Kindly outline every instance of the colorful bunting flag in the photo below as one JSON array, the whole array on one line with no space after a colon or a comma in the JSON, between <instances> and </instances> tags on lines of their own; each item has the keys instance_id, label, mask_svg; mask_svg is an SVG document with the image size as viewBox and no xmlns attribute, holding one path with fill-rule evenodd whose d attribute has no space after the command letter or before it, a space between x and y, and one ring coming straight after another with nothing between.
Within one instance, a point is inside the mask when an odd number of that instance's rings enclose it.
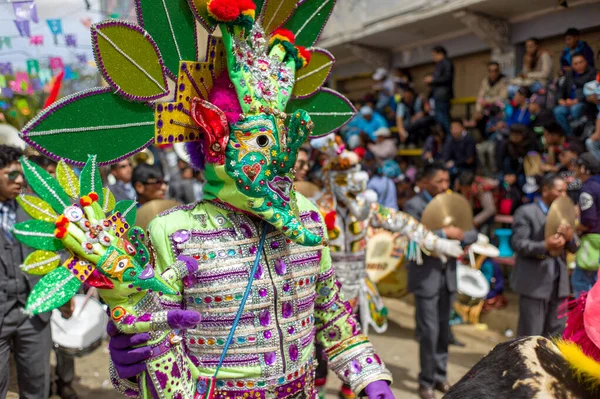
<instances>
[{"instance_id":1,"label":"colorful bunting flag","mask_svg":"<svg viewBox=\"0 0 600 399\"><path fill-rule=\"evenodd\" d=\"M48 68L41 68L38 74L38 77L43 85L45 85L52 80L52 73L50 69Z\"/></svg>"},{"instance_id":2,"label":"colorful bunting flag","mask_svg":"<svg viewBox=\"0 0 600 399\"><path fill-rule=\"evenodd\" d=\"M88 64L87 63L87 54L83 53L79 54L76 54L77 62L82 65Z\"/></svg>"},{"instance_id":3,"label":"colorful bunting flag","mask_svg":"<svg viewBox=\"0 0 600 399\"><path fill-rule=\"evenodd\" d=\"M29 42L30 45L41 46L44 44L44 36L42 35L33 35L35 36L31 36Z\"/></svg>"},{"instance_id":4,"label":"colorful bunting flag","mask_svg":"<svg viewBox=\"0 0 600 399\"><path fill-rule=\"evenodd\" d=\"M14 20L16 26L19 32L20 36L25 37L30 37L30 21L28 20Z\"/></svg>"},{"instance_id":5,"label":"colorful bunting flag","mask_svg":"<svg viewBox=\"0 0 600 399\"><path fill-rule=\"evenodd\" d=\"M10 87L4 87L6 88L2 88L1 91L2 96L6 98L11 99L14 97L14 93Z\"/></svg>"},{"instance_id":6,"label":"colorful bunting flag","mask_svg":"<svg viewBox=\"0 0 600 399\"><path fill-rule=\"evenodd\" d=\"M15 75L15 80L10 82L9 81L9 86L12 91L22 94L33 94L33 91L31 87L29 79L29 75L25 72L17 72Z\"/></svg>"},{"instance_id":7,"label":"colorful bunting flag","mask_svg":"<svg viewBox=\"0 0 600 399\"><path fill-rule=\"evenodd\" d=\"M16 19L20 21L27 21L31 20L36 23L40 22L39 21L37 13L37 9L35 4L33 0L27 0L25 1L13 2L13 8Z\"/></svg>"},{"instance_id":8,"label":"colorful bunting flag","mask_svg":"<svg viewBox=\"0 0 600 399\"><path fill-rule=\"evenodd\" d=\"M62 23L60 19L50 19L46 20L47 23L49 28L53 35L57 35L62 34Z\"/></svg>"},{"instance_id":9,"label":"colorful bunting flag","mask_svg":"<svg viewBox=\"0 0 600 399\"><path fill-rule=\"evenodd\" d=\"M77 36L73 34L67 34L69 35L65 35L66 42L66 46L69 47L73 47L73 48L77 47Z\"/></svg>"},{"instance_id":10,"label":"colorful bunting flag","mask_svg":"<svg viewBox=\"0 0 600 399\"><path fill-rule=\"evenodd\" d=\"M57 69L62 69L64 66L63 61L61 57L50 57L49 59L49 63L50 69L54 70Z\"/></svg>"},{"instance_id":11,"label":"colorful bunting flag","mask_svg":"<svg viewBox=\"0 0 600 399\"><path fill-rule=\"evenodd\" d=\"M5 76L0 74L0 89L7 87L6 77Z\"/></svg>"},{"instance_id":12,"label":"colorful bunting flag","mask_svg":"<svg viewBox=\"0 0 600 399\"><path fill-rule=\"evenodd\" d=\"M12 75L14 74L12 64L11 62L0 62L0 75Z\"/></svg>"},{"instance_id":13,"label":"colorful bunting flag","mask_svg":"<svg viewBox=\"0 0 600 399\"><path fill-rule=\"evenodd\" d=\"M40 70L39 63L39 61L35 59L29 59L26 61L27 65L27 70L29 75L38 75Z\"/></svg>"},{"instance_id":14,"label":"colorful bunting flag","mask_svg":"<svg viewBox=\"0 0 600 399\"><path fill-rule=\"evenodd\" d=\"M0 37L0 50L4 47L2 46L6 46L7 49L12 48L12 44L11 37Z\"/></svg>"}]
</instances>

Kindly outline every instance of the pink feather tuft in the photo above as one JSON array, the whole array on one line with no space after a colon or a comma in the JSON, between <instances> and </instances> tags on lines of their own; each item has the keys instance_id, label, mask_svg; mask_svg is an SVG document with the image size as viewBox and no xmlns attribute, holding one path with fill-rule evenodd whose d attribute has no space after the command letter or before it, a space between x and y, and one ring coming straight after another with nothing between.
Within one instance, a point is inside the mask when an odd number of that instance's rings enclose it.
<instances>
[{"instance_id":1,"label":"pink feather tuft","mask_svg":"<svg viewBox=\"0 0 600 399\"><path fill-rule=\"evenodd\" d=\"M590 340L594 345L598 354L594 358L600 362L600 350L598 349L600 346L600 284L595 284L587 294L585 309L583 317L583 322L585 327L585 331Z\"/></svg>"},{"instance_id":2,"label":"pink feather tuft","mask_svg":"<svg viewBox=\"0 0 600 399\"><path fill-rule=\"evenodd\" d=\"M234 124L238 122L242 111L235 88L229 78L228 74L224 72L214 83L213 87L209 95L208 101L222 110L225 114L230 125Z\"/></svg>"},{"instance_id":3,"label":"pink feather tuft","mask_svg":"<svg viewBox=\"0 0 600 399\"><path fill-rule=\"evenodd\" d=\"M569 313L566 327L562 337L566 340L577 344L586 355L600 362L600 350L588 334L587 329L585 326L589 317L588 311L590 304L590 297L589 293L583 293L576 301L576 305ZM594 302L592 299L592 305Z\"/></svg>"}]
</instances>

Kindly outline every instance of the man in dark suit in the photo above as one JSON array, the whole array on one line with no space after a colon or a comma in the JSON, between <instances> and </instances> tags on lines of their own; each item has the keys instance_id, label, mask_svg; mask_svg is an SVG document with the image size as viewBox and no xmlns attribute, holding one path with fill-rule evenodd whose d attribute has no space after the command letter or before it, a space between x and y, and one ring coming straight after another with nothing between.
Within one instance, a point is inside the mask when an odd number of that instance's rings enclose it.
<instances>
[{"instance_id":1,"label":"man in dark suit","mask_svg":"<svg viewBox=\"0 0 600 399\"><path fill-rule=\"evenodd\" d=\"M116 180L115 184L109 186L109 188L113 194L116 201L129 200L136 200L136 192L131 182L132 180L132 173L133 169L130 160L127 159L110 166L110 172Z\"/></svg>"},{"instance_id":2,"label":"man in dark suit","mask_svg":"<svg viewBox=\"0 0 600 399\"><path fill-rule=\"evenodd\" d=\"M448 391L450 387L447 381L447 365L449 338L450 334L449 320L454 294L457 288L456 265L456 259L449 259L445 262L438 258L424 255L422 266L412 261L408 265L408 290L415 295L416 305L416 322L420 347L420 361L421 371L419 375L419 396L424 399L435 399L434 389L444 393ZM449 173L442 165L437 163L426 166L423 175L421 192L406 203L404 207L404 211L419 220L428 203L437 195L446 192L449 187ZM477 239L477 232L474 228L466 233L456 227L447 227L435 232L437 236L461 241L465 246L474 243Z\"/></svg>"},{"instance_id":3,"label":"man in dark suit","mask_svg":"<svg viewBox=\"0 0 600 399\"><path fill-rule=\"evenodd\" d=\"M430 85L431 89L431 95L434 100L435 108L435 119L443 128L447 136L450 132L450 114L451 100L454 96L453 82L454 80L454 66L447 57L447 52L445 48L441 46L435 46L432 51L432 57L436 65L433 75L428 75L424 80L426 84Z\"/></svg>"},{"instance_id":4,"label":"man in dark suit","mask_svg":"<svg viewBox=\"0 0 600 399\"><path fill-rule=\"evenodd\" d=\"M576 252L579 246L577 237L574 235L572 227L562 225L556 234L545 238L545 226L548 211L555 199L567 195L567 186L564 180L553 174L549 174L543 179L541 199L534 203L522 206L515 212L513 226L512 246L516 254L516 261L511 280L511 285L514 291L519 294L519 319L517 332L519 336L542 335L547 337L561 335L565 325L565 318L559 319L557 313L558 306L570 293L568 272L566 264L566 250Z\"/></svg>"},{"instance_id":5,"label":"man in dark suit","mask_svg":"<svg viewBox=\"0 0 600 399\"><path fill-rule=\"evenodd\" d=\"M10 368L9 360L11 351L15 359L20 398L29 399L43 399L48 397L50 380L50 352L52 345L49 323L49 313L28 318L23 312L29 293L40 278L22 272L19 268L30 251L11 236L11 230L15 223L29 219L17 205L15 198L19 195L24 183L21 167L18 160L22 153L16 148L0 144L0 219L1 223L0 244L0 398L6 398L8 389Z\"/></svg>"}]
</instances>

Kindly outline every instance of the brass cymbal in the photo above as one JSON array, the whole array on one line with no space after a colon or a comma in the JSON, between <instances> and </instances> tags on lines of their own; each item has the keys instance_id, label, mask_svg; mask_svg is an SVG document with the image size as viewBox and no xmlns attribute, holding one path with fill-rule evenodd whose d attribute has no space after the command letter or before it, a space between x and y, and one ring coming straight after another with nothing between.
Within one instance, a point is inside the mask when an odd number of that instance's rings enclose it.
<instances>
[{"instance_id":1,"label":"brass cymbal","mask_svg":"<svg viewBox=\"0 0 600 399\"><path fill-rule=\"evenodd\" d=\"M568 197L560 197L554 201L549 209L546 221L545 230L545 236L546 238L557 233L559 227L564 224L574 228L576 219L575 206L572 200Z\"/></svg>"},{"instance_id":2,"label":"brass cymbal","mask_svg":"<svg viewBox=\"0 0 600 399\"><path fill-rule=\"evenodd\" d=\"M167 210L177 206L182 205L178 202L173 200L154 200L145 204L139 208L137 212L136 225L140 227L145 230L150 222L160 213Z\"/></svg>"},{"instance_id":3,"label":"brass cymbal","mask_svg":"<svg viewBox=\"0 0 600 399\"><path fill-rule=\"evenodd\" d=\"M543 175L542 169L542 159L539 153L531 153L526 156L523 161L524 171L526 176L534 176Z\"/></svg>"},{"instance_id":4,"label":"brass cymbal","mask_svg":"<svg viewBox=\"0 0 600 399\"><path fill-rule=\"evenodd\" d=\"M422 214L421 221L429 230L437 230L445 227L454 226L459 228L464 231L470 230L473 226L473 216L472 207L468 200L461 194L452 192L440 194L433 198L427 206Z\"/></svg>"}]
</instances>

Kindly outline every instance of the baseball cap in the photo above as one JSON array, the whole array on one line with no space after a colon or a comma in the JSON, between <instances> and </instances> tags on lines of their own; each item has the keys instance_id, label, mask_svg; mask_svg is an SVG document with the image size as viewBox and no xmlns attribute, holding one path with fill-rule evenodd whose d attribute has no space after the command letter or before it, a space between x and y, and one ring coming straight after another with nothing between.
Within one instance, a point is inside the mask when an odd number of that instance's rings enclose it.
<instances>
[{"instance_id":1,"label":"baseball cap","mask_svg":"<svg viewBox=\"0 0 600 399\"><path fill-rule=\"evenodd\" d=\"M593 174L600 174L600 161L590 152L583 153L578 159L576 164L579 166L583 166Z\"/></svg>"},{"instance_id":2,"label":"baseball cap","mask_svg":"<svg viewBox=\"0 0 600 399\"><path fill-rule=\"evenodd\" d=\"M372 77L373 80L378 81L383 80L381 79L385 78L388 73L386 69L382 67L379 68L378 67Z\"/></svg>"},{"instance_id":3,"label":"baseball cap","mask_svg":"<svg viewBox=\"0 0 600 399\"><path fill-rule=\"evenodd\" d=\"M373 114L373 110L368 106L364 106L360 109L360 113L362 116L371 115Z\"/></svg>"}]
</instances>

